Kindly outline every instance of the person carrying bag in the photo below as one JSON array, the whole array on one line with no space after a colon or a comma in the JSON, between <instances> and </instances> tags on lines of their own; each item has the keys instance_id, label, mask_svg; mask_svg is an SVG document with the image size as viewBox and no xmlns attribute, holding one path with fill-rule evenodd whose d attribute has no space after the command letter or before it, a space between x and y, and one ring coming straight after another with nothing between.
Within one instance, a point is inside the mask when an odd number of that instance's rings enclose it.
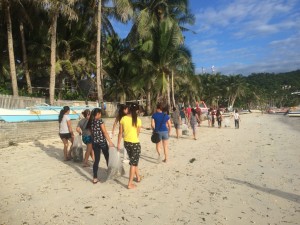
<instances>
[{"instance_id":1,"label":"person carrying bag","mask_svg":"<svg viewBox=\"0 0 300 225\"><path fill-rule=\"evenodd\" d=\"M168 158L168 141L171 130L171 123L169 115L168 115L163 112L163 108L162 104L158 103L157 105L156 112L152 115L151 126L154 130L153 134L151 138L152 142L156 143L156 150L158 154L158 158L157 160L160 164L161 160L160 151L161 145L163 145L164 153L164 158L163 162L167 162ZM167 111L167 109L164 110L165 111Z\"/></svg>"},{"instance_id":2,"label":"person carrying bag","mask_svg":"<svg viewBox=\"0 0 300 225\"><path fill-rule=\"evenodd\" d=\"M159 143L161 141L159 133L154 130L153 131L151 138L151 141L154 143ZM162 120L160 124L160 126L158 130L162 129L161 128L161 126L163 122L165 115L164 115Z\"/></svg>"}]
</instances>

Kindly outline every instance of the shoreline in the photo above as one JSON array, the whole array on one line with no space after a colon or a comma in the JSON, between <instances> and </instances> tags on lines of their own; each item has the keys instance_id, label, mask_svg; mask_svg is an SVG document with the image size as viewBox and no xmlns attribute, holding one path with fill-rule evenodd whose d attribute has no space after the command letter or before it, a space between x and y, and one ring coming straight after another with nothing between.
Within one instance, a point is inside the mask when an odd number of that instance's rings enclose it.
<instances>
[{"instance_id":1,"label":"shoreline","mask_svg":"<svg viewBox=\"0 0 300 225\"><path fill-rule=\"evenodd\" d=\"M157 157L154 144L150 142L151 130L142 129L140 136L142 151L139 167L144 178L135 190L126 190L129 166L124 164L126 175L113 180L105 181L107 174L103 154L100 160L99 177L102 183L95 185L91 184L92 168L83 168L80 163L63 162L62 144L58 137L24 143L0 149L0 175L2 181L0 185L0 224L89 224L101 221L106 224L246 224L300 224L300 172L299 133L296 129L290 129L290 125L273 116L252 113L241 115L240 129L234 129L234 124L232 119L229 127L220 129L207 127L207 121L203 121L201 127L197 128L197 141L193 140L190 132L190 136L182 136L178 141L175 137L175 131L173 127L169 144L170 162L157 164ZM146 118L143 122L143 127L150 127L150 120ZM117 134L112 139L116 145ZM111 126L107 125L110 131Z\"/></svg>"}]
</instances>

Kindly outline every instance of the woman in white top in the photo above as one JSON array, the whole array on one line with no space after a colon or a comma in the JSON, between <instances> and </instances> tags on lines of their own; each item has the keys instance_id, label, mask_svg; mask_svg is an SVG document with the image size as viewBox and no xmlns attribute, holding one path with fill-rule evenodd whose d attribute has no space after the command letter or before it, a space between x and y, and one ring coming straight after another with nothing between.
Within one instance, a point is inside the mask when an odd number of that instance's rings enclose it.
<instances>
[{"instance_id":1,"label":"woman in white top","mask_svg":"<svg viewBox=\"0 0 300 225\"><path fill-rule=\"evenodd\" d=\"M237 108L234 112L234 116L235 126L236 129L240 129L239 128L240 117Z\"/></svg>"},{"instance_id":2,"label":"woman in white top","mask_svg":"<svg viewBox=\"0 0 300 225\"><path fill-rule=\"evenodd\" d=\"M67 161L71 159L71 150L68 152L68 141L72 142L71 143L71 147L70 150L72 147L72 146L74 138L74 133L73 133L70 119L68 115L70 113L70 109L68 106L64 106L62 110L60 112L58 120L59 124L59 135L64 145L64 160Z\"/></svg>"}]
</instances>

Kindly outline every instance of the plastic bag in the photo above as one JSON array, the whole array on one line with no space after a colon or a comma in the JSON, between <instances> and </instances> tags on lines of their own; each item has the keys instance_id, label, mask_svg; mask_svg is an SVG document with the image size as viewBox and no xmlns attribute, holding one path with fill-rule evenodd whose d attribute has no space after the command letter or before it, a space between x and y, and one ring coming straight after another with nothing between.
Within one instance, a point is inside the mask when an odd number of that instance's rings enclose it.
<instances>
[{"instance_id":1,"label":"plastic bag","mask_svg":"<svg viewBox=\"0 0 300 225\"><path fill-rule=\"evenodd\" d=\"M182 124L181 127L182 131L188 130L188 125L186 124Z\"/></svg>"},{"instance_id":2,"label":"plastic bag","mask_svg":"<svg viewBox=\"0 0 300 225\"><path fill-rule=\"evenodd\" d=\"M110 147L109 150L109 154L108 171L108 175L107 180L117 178L115 177L121 176L125 174L125 170L124 170L120 155L120 152L114 147Z\"/></svg>"},{"instance_id":3,"label":"plastic bag","mask_svg":"<svg viewBox=\"0 0 300 225\"><path fill-rule=\"evenodd\" d=\"M71 151L72 151L73 159L74 162L82 162L83 160L83 150L81 136L77 135L79 136L75 136Z\"/></svg>"},{"instance_id":4,"label":"plastic bag","mask_svg":"<svg viewBox=\"0 0 300 225\"><path fill-rule=\"evenodd\" d=\"M188 125L186 124L182 124L181 128L182 130L182 135L188 135L189 134Z\"/></svg>"},{"instance_id":5,"label":"plastic bag","mask_svg":"<svg viewBox=\"0 0 300 225\"><path fill-rule=\"evenodd\" d=\"M224 121L224 126L226 127L230 127L230 122L229 118L225 118Z\"/></svg>"}]
</instances>

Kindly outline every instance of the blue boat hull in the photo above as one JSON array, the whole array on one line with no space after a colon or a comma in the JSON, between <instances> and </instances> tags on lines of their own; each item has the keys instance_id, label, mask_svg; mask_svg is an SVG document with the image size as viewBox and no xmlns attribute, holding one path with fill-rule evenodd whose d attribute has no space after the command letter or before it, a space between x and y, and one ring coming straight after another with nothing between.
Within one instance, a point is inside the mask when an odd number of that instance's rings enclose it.
<instances>
[{"instance_id":1,"label":"blue boat hull","mask_svg":"<svg viewBox=\"0 0 300 225\"><path fill-rule=\"evenodd\" d=\"M58 121L58 117L61 109L62 109L62 107L54 106L37 106L33 107L24 109L0 109L0 120L2 120L6 122L24 122L45 121ZM69 107L71 108L69 116L71 120L74 120L79 119L80 115L83 110L88 109L92 110L92 108L83 106L78 106L76 107Z\"/></svg>"}]
</instances>

